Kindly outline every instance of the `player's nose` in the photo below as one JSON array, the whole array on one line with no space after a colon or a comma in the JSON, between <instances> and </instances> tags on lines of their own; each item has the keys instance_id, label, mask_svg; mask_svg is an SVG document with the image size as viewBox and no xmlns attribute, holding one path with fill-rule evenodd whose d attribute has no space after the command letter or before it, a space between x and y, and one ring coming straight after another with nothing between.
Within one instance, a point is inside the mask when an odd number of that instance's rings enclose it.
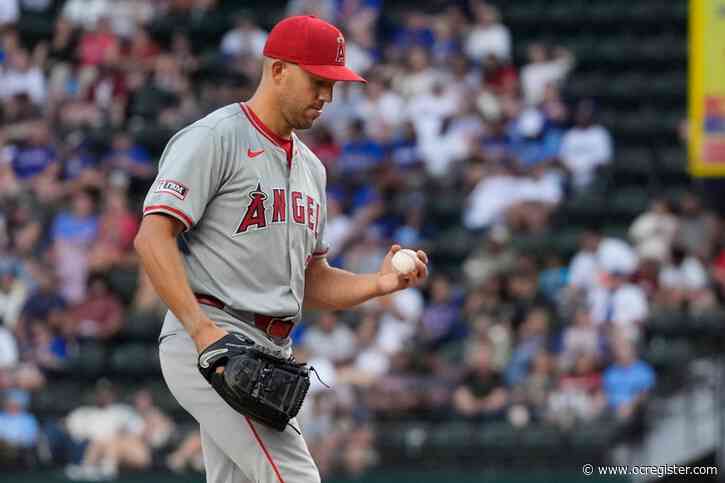
<instances>
[{"instance_id":1,"label":"player's nose","mask_svg":"<svg viewBox=\"0 0 725 483\"><path fill-rule=\"evenodd\" d=\"M333 86L331 85L325 85L319 90L318 99L326 103L332 102L333 96Z\"/></svg>"}]
</instances>

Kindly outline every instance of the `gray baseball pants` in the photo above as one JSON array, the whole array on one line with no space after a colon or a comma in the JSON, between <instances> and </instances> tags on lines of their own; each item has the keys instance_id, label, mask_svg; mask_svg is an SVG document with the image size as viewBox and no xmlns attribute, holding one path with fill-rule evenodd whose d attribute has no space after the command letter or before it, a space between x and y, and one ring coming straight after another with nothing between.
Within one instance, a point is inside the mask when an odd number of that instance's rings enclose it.
<instances>
[{"instance_id":1,"label":"gray baseball pants","mask_svg":"<svg viewBox=\"0 0 725 483\"><path fill-rule=\"evenodd\" d=\"M194 343L185 330L161 336L159 351L162 373L168 387L181 406L200 423L207 483L321 483L319 473L302 436L289 427L281 432L249 419L231 408L215 391L197 370L197 353ZM290 423L299 428L297 421L293 419ZM167 318L175 316L169 312Z\"/></svg>"}]
</instances>

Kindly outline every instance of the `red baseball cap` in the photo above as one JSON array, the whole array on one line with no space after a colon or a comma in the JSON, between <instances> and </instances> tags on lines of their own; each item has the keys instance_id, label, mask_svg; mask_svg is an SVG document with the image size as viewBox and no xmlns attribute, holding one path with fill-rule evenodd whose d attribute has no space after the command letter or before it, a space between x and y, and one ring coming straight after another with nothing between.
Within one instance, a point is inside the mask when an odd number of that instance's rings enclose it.
<instances>
[{"instance_id":1,"label":"red baseball cap","mask_svg":"<svg viewBox=\"0 0 725 483\"><path fill-rule=\"evenodd\" d=\"M284 19L275 25L269 34L263 52L264 56L294 63L298 65L304 70L319 77L329 80L367 82L364 78L345 66L345 39L339 29L327 22L314 16L293 16Z\"/></svg>"}]
</instances>

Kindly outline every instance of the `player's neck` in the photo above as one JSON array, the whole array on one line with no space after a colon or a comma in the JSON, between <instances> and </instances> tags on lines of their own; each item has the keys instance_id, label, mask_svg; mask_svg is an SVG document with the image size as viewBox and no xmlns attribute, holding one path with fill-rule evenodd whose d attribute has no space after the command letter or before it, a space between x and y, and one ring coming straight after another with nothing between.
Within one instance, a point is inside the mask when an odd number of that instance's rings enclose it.
<instances>
[{"instance_id":1,"label":"player's neck","mask_svg":"<svg viewBox=\"0 0 725 483\"><path fill-rule=\"evenodd\" d=\"M257 92L245 103L264 124L267 128L280 137L284 139L291 139L292 128L285 120L279 111L272 102L265 100L262 94Z\"/></svg>"}]
</instances>

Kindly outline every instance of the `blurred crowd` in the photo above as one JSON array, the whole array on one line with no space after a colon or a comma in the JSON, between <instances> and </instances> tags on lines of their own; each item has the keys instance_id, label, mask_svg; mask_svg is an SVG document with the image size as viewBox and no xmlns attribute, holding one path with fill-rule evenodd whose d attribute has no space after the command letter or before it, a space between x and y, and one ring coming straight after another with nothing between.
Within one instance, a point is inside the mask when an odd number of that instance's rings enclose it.
<instances>
[{"instance_id":1,"label":"blurred crowd","mask_svg":"<svg viewBox=\"0 0 725 483\"><path fill-rule=\"evenodd\" d=\"M596 118L598 106L586 99L562 99L561 87L574 72L577 59L562 45L526 45L527 58L514 63L512 35L495 7L478 0L437 4L434 14L405 9L384 20L379 0L290 0L284 14L311 13L336 23L346 34L348 66L365 74L367 85L339 85L314 129L300 134L328 170L328 237L331 263L358 272L376 271L391 242L426 249L451 222L477 237L462 265L446 266L432 258L432 275L425 286L378 299L347 313L310 313L294 333L298 359L311 361L332 390L316 383L299 419L323 475L341 471L358 474L376 463L375 430L387 421L432 420L508 421L516 427L543 423L565 428L592 421L626 421L636 418L656 382L655 371L640 356L647 317L659 310L705 311L722 304L725 293L725 243L722 218L709 211L693 193L676 200L656 199L633 223L626 238L614 238L592 229L582 234L579 250L571 260L518 253L510 241L516 236L547 233L551 214L563 200L587 191L599 172L614 157L613 139ZM159 152L172 133L216 108L248 98L259 75L261 52L271 20L241 10L227 16L229 3L215 0L3 0L0 4L0 386L0 460L18 464L37 457L40 440L55 464L67 463L67 475L76 479L110 479L122 468L201 468L199 432L182 431L155 406L149 391L140 391L125 405L111 382L99 381L94 404L77 408L60 421L39 421L30 403L90 340L110 345L133 313L161 317L165 311L139 266L131 244L140 222L139 206L154 175ZM437 193L453 191L466 198L463 210L453 222L429 216ZM30 35L19 26L43 17L54 22L47 35ZM111 281L131 272L133 292Z\"/></svg>"}]
</instances>

